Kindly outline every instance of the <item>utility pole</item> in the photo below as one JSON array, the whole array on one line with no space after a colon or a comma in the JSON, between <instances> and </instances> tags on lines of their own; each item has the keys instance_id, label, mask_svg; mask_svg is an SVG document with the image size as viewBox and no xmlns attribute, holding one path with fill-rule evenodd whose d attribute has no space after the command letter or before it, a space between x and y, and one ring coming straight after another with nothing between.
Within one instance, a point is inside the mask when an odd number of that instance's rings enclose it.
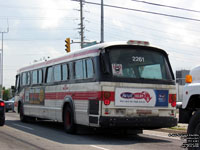
<instances>
[{"instance_id":1,"label":"utility pole","mask_svg":"<svg viewBox=\"0 0 200 150\"><path fill-rule=\"evenodd\" d=\"M1 71L1 78L0 76L1 80L1 99L3 99L3 41L4 33L8 33L9 32L9 28L7 28L7 31L4 31L0 32L2 35L2 40L1 51L0 49L1 53L1 68L0 73Z\"/></svg>"},{"instance_id":2,"label":"utility pole","mask_svg":"<svg viewBox=\"0 0 200 150\"><path fill-rule=\"evenodd\" d=\"M100 43L104 43L104 13L103 0L101 0L101 39Z\"/></svg>"},{"instance_id":3,"label":"utility pole","mask_svg":"<svg viewBox=\"0 0 200 150\"><path fill-rule=\"evenodd\" d=\"M84 32L83 19L83 4L82 0L80 0L80 28L81 42L81 48L83 48L84 40Z\"/></svg>"}]
</instances>

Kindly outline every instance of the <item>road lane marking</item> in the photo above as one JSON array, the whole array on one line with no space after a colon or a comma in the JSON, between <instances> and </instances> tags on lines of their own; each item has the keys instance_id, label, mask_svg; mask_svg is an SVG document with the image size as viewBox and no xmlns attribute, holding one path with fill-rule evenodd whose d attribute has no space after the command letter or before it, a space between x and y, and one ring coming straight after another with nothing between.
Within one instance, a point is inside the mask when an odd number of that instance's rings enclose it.
<instances>
[{"instance_id":1,"label":"road lane marking","mask_svg":"<svg viewBox=\"0 0 200 150\"><path fill-rule=\"evenodd\" d=\"M34 130L34 129L29 127L17 124L14 124L14 125L25 128L30 130Z\"/></svg>"},{"instance_id":2,"label":"road lane marking","mask_svg":"<svg viewBox=\"0 0 200 150\"><path fill-rule=\"evenodd\" d=\"M92 147L104 150L110 150L102 147L101 147L93 145L89 145Z\"/></svg>"}]
</instances>

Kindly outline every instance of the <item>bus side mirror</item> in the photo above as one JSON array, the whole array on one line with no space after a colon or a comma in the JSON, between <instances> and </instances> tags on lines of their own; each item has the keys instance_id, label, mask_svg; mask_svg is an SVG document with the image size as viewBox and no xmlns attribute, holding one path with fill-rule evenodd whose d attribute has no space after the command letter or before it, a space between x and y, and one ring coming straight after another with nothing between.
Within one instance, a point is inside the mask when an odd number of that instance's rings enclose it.
<instances>
[{"instance_id":1,"label":"bus side mirror","mask_svg":"<svg viewBox=\"0 0 200 150\"><path fill-rule=\"evenodd\" d=\"M16 91L16 90L15 86L11 86L12 93L15 93Z\"/></svg>"}]
</instances>

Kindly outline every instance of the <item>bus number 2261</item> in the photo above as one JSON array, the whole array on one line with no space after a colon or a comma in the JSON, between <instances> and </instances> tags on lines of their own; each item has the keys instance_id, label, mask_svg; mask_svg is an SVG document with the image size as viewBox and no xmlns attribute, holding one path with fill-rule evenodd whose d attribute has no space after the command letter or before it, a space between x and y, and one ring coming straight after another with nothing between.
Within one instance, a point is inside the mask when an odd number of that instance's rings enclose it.
<instances>
[{"instance_id":1,"label":"bus number 2261","mask_svg":"<svg viewBox=\"0 0 200 150\"><path fill-rule=\"evenodd\" d=\"M132 56L132 61L135 62L144 62L144 57L134 56Z\"/></svg>"}]
</instances>

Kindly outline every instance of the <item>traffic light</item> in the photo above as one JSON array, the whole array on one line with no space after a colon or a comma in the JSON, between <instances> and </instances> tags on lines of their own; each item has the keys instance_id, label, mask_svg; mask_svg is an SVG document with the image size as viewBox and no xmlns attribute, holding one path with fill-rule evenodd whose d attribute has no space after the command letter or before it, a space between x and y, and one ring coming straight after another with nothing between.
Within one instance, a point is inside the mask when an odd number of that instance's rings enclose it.
<instances>
[{"instance_id":1,"label":"traffic light","mask_svg":"<svg viewBox=\"0 0 200 150\"><path fill-rule=\"evenodd\" d=\"M65 41L66 43L65 45L66 49L65 47L66 52L70 52L70 38L66 38Z\"/></svg>"}]
</instances>

